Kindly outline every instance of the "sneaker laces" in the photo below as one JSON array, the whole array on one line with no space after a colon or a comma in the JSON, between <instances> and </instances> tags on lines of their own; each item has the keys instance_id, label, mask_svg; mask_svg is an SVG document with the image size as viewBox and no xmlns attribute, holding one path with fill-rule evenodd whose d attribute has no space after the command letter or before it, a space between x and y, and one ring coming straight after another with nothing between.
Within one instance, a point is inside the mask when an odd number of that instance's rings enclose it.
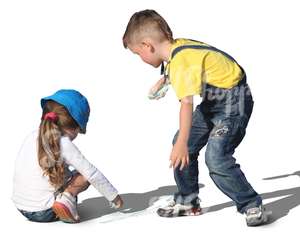
<instances>
[{"instance_id":1,"label":"sneaker laces","mask_svg":"<svg viewBox=\"0 0 300 240\"><path fill-rule=\"evenodd\" d=\"M257 218L262 216L262 211L261 207L253 207L255 208L251 208L246 211L246 214L247 218Z\"/></svg>"},{"instance_id":2,"label":"sneaker laces","mask_svg":"<svg viewBox=\"0 0 300 240\"><path fill-rule=\"evenodd\" d=\"M193 206L192 204L185 205L178 203L174 202L176 201L172 201L165 207L166 211L167 209L171 209L175 211L173 212L177 212L181 210L188 210L194 207Z\"/></svg>"}]
</instances>

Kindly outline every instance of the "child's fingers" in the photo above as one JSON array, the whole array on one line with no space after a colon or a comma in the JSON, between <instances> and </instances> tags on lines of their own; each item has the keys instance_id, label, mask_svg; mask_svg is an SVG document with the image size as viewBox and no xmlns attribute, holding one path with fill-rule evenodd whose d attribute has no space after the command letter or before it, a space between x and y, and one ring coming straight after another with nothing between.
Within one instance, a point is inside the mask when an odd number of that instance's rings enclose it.
<instances>
[{"instance_id":1,"label":"child's fingers","mask_svg":"<svg viewBox=\"0 0 300 240\"><path fill-rule=\"evenodd\" d=\"M182 160L180 168L180 171L182 171L186 164L184 163L186 162Z\"/></svg>"},{"instance_id":2,"label":"child's fingers","mask_svg":"<svg viewBox=\"0 0 300 240\"><path fill-rule=\"evenodd\" d=\"M169 168L172 168L173 164L172 160L171 162L170 160Z\"/></svg>"},{"instance_id":3,"label":"child's fingers","mask_svg":"<svg viewBox=\"0 0 300 240\"><path fill-rule=\"evenodd\" d=\"M180 170L182 171L184 167L186 167L188 164L188 158L186 157L182 159Z\"/></svg>"},{"instance_id":4,"label":"child's fingers","mask_svg":"<svg viewBox=\"0 0 300 240\"><path fill-rule=\"evenodd\" d=\"M170 168L172 168L172 166L175 170L178 165L177 160L178 159L175 159L171 161Z\"/></svg>"},{"instance_id":5,"label":"child's fingers","mask_svg":"<svg viewBox=\"0 0 300 240\"><path fill-rule=\"evenodd\" d=\"M174 159L173 161L172 156L170 156L169 162L170 160L169 168L172 168L174 164Z\"/></svg>"},{"instance_id":6,"label":"child's fingers","mask_svg":"<svg viewBox=\"0 0 300 240\"><path fill-rule=\"evenodd\" d=\"M181 159L179 158L177 158L173 168L176 169L179 165L181 163Z\"/></svg>"}]
</instances>

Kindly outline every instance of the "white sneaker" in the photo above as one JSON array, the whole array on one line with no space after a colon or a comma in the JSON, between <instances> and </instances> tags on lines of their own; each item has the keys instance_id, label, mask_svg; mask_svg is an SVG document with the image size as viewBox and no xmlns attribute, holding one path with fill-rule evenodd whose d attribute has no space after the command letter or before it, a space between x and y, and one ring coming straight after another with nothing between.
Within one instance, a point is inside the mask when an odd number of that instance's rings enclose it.
<instances>
[{"instance_id":1,"label":"white sneaker","mask_svg":"<svg viewBox=\"0 0 300 240\"><path fill-rule=\"evenodd\" d=\"M77 211L77 205L76 198L71 195L71 194L67 192L62 192L64 193L61 193L57 196L55 201L52 207L53 211L54 211L61 221L69 223L76 223L80 221L80 218Z\"/></svg>"},{"instance_id":2,"label":"white sneaker","mask_svg":"<svg viewBox=\"0 0 300 240\"><path fill-rule=\"evenodd\" d=\"M190 216L197 216L202 214L202 210L200 206L199 200L198 199L196 203L191 203L186 205L175 203L175 201L171 201L166 207L160 208L157 210L157 214L162 217L171 217Z\"/></svg>"},{"instance_id":3,"label":"white sneaker","mask_svg":"<svg viewBox=\"0 0 300 240\"><path fill-rule=\"evenodd\" d=\"M246 217L246 222L248 226L256 226L261 225L267 222L268 218L268 216L266 212L265 211L264 207L261 205L258 207L256 207L248 209L245 213Z\"/></svg>"}]
</instances>

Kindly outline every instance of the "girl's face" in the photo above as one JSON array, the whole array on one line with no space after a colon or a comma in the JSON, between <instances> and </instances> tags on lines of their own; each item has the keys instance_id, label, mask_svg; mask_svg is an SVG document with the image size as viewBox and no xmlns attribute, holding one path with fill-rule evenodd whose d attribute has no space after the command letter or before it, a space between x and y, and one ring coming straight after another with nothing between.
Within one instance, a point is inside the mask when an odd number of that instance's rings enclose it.
<instances>
[{"instance_id":1,"label":"girl's face","mask_svg":"<svg viewBox=\"0 0 300 240\"><path fill-rule=\"evenodd\" d=\"M72 142L74 139L75 139L80 131L80 129L78 128L74 129L64 129L64 135L68 136Z\"/></svg>"}]
</instances>

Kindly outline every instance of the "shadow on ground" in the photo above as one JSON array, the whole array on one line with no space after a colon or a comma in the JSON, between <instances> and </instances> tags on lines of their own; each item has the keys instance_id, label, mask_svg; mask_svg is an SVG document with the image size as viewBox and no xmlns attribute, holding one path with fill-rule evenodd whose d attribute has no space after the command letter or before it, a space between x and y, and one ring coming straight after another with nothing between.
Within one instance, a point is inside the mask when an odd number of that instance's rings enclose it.
<instances>
[{"instance_id":1,"label":"shadow on ground","mask_svg":"<svg viewBox=\"0 0 300 240\"><path fill-rule=\"evenodd\" d=\"M269 217L268 222L264 225L270 224L287 215L288 214L290 210L300 205L300 187L294 187L296 188L285 189L261 194L262 198L265 199L269 199L279 197L284 197L284 198L265 204L266 211L272 213ZM228 202L204 208L204 212L212 212L224 209L225 208L230 207L235 205L234 202L230 201L232 202ZM300 178L300 171L298 171L291 174L287 174L279 176L265 178L262 180L271 180L288 177L291 176L299 176Z\"/></svg>"},{"instance_id":2,"label":"shadow on ground","mask_svg":"<svg viewBox=\"0 0 300 240\"><path fill-rule=\"evenodd\" d=\"M176 186L164 186L155 190L147 192L141 193L133 193L121 194L121 196L124 201L124 205L123 209L127 209L125 213L130 213L139 212L148 208L153 205L153 203L163 196L171 195L178 190ZM78 211L81 218L81 221L85 221L101 217L105 215L110 214L116 212L116 210L109 208L108 201L103 197L99 197L95 198L90 198L83 201L78 206ZM205 187L203 184L199 184L199 188Z\"/></svg>"},{"instance_id":3,"label":"shadow on ground","mask_svg":"<svg viewBox=\"0 0 300 240\"><path fill-rule=\"evenodd\" d=\"M270 224L287 215L290 210L300 205L300 187L294 187L296 188L285 189L261 194L263 199L267 199L279 197L284 197L284 198L274 201L265 205L267 211L272 212L267 223L265 224ZM155 190L142 193L130 193L121 195L125 204L123 209L127 209L125 213L133 213L142 211L148 208L161 197L171 195L178 190L176 186L164 186ZM78 210L81 217L81 221L86 221L102 217L102 216L116 212L116 210L109 208L107 200L103 197L85 199L83 202L78 205ZM203 208L203 212L206 213L218 211L228 207L236 206L233 201L223 203ZM291 176L300 176L300 171L289 174L266 178L263 180L270 180L288 177ZM199 188L205 187L203 184L199 184Z\"/></svg>"}]
</instances>

